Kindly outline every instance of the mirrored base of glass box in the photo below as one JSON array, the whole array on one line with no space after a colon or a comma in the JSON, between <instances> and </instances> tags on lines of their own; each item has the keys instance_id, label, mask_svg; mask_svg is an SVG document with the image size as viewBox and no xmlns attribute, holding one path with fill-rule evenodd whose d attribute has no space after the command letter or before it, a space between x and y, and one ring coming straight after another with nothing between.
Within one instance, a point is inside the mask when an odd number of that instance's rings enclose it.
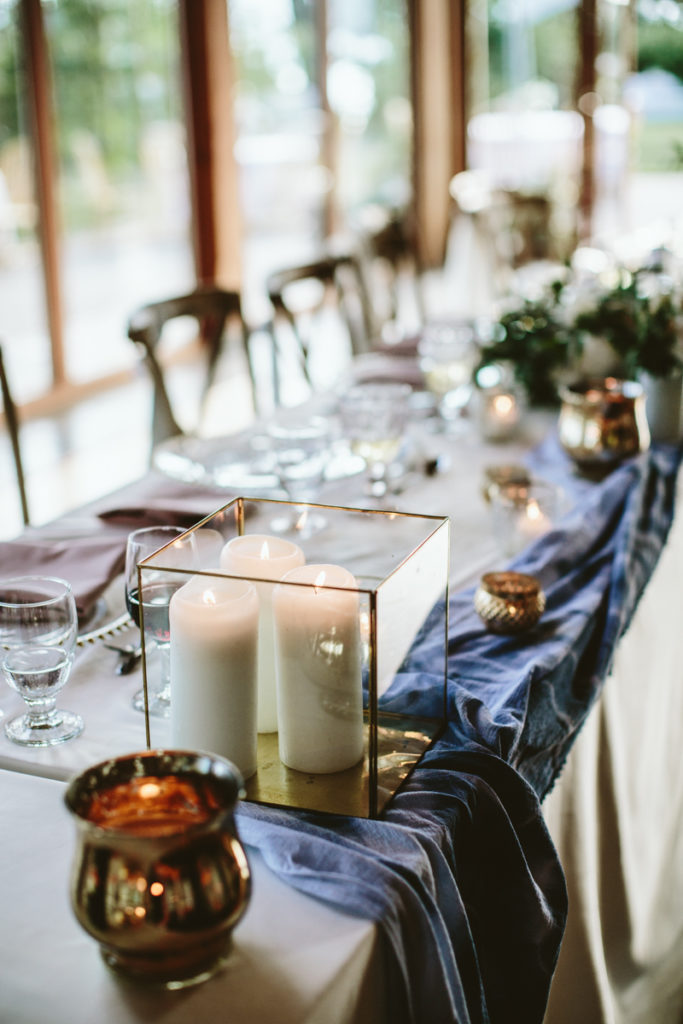
<instances>
[{"instance_id":1,"label":"mirrored base of glass box","mask_svg":"<svg viewBox=\"0 0 683 1024\"><path fill-rule=\"evenodd\" d=\"M245 783L246 799L260 803L361 817L377 817L385 808L398 789L417 765L426 751L443 731L443 723L436 720L379 712L377 727L377 758L381 782L376 786L369 777L368 765L373 761L367 757L369 738L369 723L365 722L366 755L357 765L344 771L328 774L310 774L288 768L279 758L277 733L260 734L258 738L258 772Z\"/></svg>"}]
</instances>

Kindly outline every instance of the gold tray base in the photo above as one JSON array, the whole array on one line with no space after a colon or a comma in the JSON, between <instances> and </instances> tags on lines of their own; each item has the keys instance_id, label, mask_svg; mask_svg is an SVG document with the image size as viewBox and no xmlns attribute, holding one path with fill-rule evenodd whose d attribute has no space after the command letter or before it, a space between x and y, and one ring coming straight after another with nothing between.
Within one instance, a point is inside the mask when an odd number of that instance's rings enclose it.
<instances>
[{"instance_id":1,"label":"gold tray base","mask_svg":"<svg viewBox=\"0 0 683 1024\"><path fill-rule=\"evenodd\" d=\"M258 770L245 784L246 799L258 803L367 818L379 815L443 729L443 723L438 720L380 713L378 717L378 783L376 787L369 785L368 764L369 723L365 722L365 755L356 766L341 772L326 774L309 774L290 769L279 760L277 733L258 734Z\"/></svg>"}]
</instances>

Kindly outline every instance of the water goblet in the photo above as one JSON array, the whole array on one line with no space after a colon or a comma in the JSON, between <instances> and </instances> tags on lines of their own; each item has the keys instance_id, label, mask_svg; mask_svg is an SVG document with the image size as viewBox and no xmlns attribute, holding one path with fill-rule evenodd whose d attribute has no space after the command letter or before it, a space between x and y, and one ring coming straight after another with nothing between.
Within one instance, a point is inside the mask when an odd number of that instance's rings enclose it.
<instances>
[{"instance_id":1,"label":"water goblet","mask_svg":"<svg viewBox=\"0 0 683 1024\"><path fill-rule=\"evenodd\" d=\"M67 681L73 661L78 627L76 604L70 584L61 578L46 576L25 576L5 579L0 582L0 641L3 673L9 685L21 695L27 707L26 713L15 717L5 724L5 733L11 741L24 746L43 747L62 743L79 735L85 726L80 715L56 707L56 697Z\"/></svg>"},{"instance_id":2,"label":"water goblet","mask_svg":"<svg viewBox=\"0 0 683 1024\"><path fill-rule=\"evenodd\" d=\"M332 421L323 416L290 417L285 421L272 424L268 429L268 436L274 461L274 469L281 487L289 501L296 503L310 503L316 500L331 456L333 439ZM274 533L297 532L300 537L310 536L325 527L326 521L321 512L306 509L299 513L279 515L271 521L270 526Z\"/></svg>"},{"instance_id":3,"label":"water goblet","mask_svg":"<svg viewBox=\"0 0 683 1024\"><path fill-rule=\"evenodd\" d=\"M464 411L470 400L473 389L473 375L478 359L477 331L474 324L468 321L452 324L435 324L426 326L418 345L419 362L426 387L437 398L440 417L447 430L454 432L459 429Z\"/></svg>"},{"instance_id":4,"label":"water goblet","mask_svg":"<svg viewBox=\"0 0 683 1024\"><path fill-rule=\"evenodd\" d=\"M353 453L360 456L365 461L368 475L367 492L374 497L383 497L389 489L388 470L400 451L409 410L409 400L413 390L408 384L389 382L368 382L354 385L341 395L339 402L339 412L343 432Z\"/></svg>"},{"instance_id":5,"label":"water goblet","mask_svg":"<svg viewBox=\"0 0 683 1024\"><path fill-rule=\"evenodd\" d=\"M171 546L166 564L176 561L181 568L183 552L190 541L179 541L185 531L181 527L167 526L154 526L137 529L128 536L125 565L125 589L126 605L131 617L140 630L143 620L145 639L150 649L157 648L159 655L159 672L154 686L148 685L148 714L158 717L168 717L170 713L170 650L169 605L172 594L183 583L181 578L175 584L168 574L160 572L157 580L152 573L147 574L142 601L139 590L138 563L167 545ZM140 711L145 711L145 696L142 688L133 696L133 707Z\"/></svg>"}]
</instances>

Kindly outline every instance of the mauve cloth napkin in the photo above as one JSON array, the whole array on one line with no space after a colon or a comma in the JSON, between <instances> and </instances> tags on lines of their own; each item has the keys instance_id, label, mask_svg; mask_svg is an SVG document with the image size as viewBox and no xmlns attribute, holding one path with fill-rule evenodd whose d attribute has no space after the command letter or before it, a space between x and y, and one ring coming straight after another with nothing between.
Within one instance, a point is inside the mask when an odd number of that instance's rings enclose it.
<instances>
[{"instance_id":1,"label":"mauve cloth napkin","mask_svg":"<svg viewBox=\"0 0 683 1024\"><path fill-rule=\"evenodd\" d=\"M0 543L0 572L2 576L36 574L56 575L72 584L81 624L85 626L97 601L112 580L123 571L127 537L134 529L156 525L175 525L188 528L227 503L232 497L224 492L176 482L156 474L151 475L79 510L76 520L68 516L42 527L32 528L15 540Z\"/></svg>"}]
</instances>

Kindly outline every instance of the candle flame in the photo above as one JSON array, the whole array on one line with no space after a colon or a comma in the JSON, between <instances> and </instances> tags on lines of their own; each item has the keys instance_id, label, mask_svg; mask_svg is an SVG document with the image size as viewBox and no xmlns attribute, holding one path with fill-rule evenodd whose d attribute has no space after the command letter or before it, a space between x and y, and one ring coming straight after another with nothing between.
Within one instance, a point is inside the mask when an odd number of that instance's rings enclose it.
<instances>
[{"instance_id":1,"label":"candle flame","mask_svg":"<svg viewBox=\"0 0 683 1024\"><path fill-rule=\"evenodd\" d=\"M537 501L531 500L527 507L527 518L532 520L536 520L540 519L542 513L539 506Z\"/></svg>"},{"instance_id":2,"label":"candle flame","mask_svg":"<svg viewBox=\"0 0 683 1024\"><path fill-rule=\"evenodd\" d=\"M298 531L305 529L308 517L308 509L304 509L300 516L296 522L295 529Z\"/></svg>"},{"instance_id":3,"label":"candle flame","mask_svg":"<svg viewBox=\"0 0 683 1024\"><path fill-rule=\"evenodd\" d=\"M151 783L146 783L140 786L139 793L142 798L147 799L152 799L158 796L160 792L160 788L158 784L150 782Z\"/></svg>"},{"instance_id":4,"label":"candle flame","mask_svg":"<svg viewBox=\"0 0 683 1024\"><path fill-rule=\"evenodd\" d=\"M326 579L326 574L324 570L321 571L316 578L314 582L314 586L316 590L321 587L323 587Z\"/></svg>"},{"instance_id":5,"label":"candle flame","mask_svg":"<svg viewBox=\"0 0 683 1024\"><path fill-rule=\"evenodd\" d=\"M215 593L210 588L203 593L203 603L207 605L216 605L217 603Z\"/></svg>"},{"instance_id":6,"label":"candle flame","mask_svg":"<svg viewBox=\"0 0 683 1024\"><path fill-rule=\"evenodd\" d=\"M513 410L513 400L511 396L502 394L495 397L493 403L495 411L502 416L508 415Z\"/></svg>"},{"instance_id":7,"label":"candle flame","mask_svg":"<svg viewBox=\"0 0 683 1024\"><path fill-rule=\"evenodd\" d=\"M270 556L270 551L269 546L267 541L264 541L260 552L260 559L268 559Z\"/></svg>"}]
</instances>

